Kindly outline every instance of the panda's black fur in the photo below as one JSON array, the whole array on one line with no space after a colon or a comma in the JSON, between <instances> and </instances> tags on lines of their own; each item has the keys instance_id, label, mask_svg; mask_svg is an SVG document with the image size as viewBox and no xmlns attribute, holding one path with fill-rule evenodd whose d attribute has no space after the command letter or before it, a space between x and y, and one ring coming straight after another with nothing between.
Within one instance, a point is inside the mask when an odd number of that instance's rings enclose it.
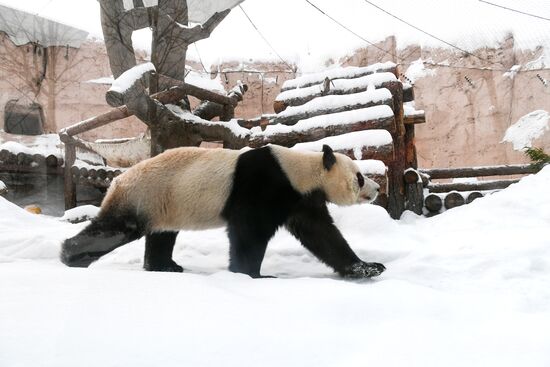
<instances>
[{"instance_id":1,"label":"panda's black fur","mask_svg":"<svg viewBox=\"0 0 550 367\"><path fill-rule=\"evenodd\" d=\"M321 187L302 193L291 182L272 148L270 146L239 153L232 175L232 184L220 215L226 224L230 245L230 271L247 274L253 277L261 277L260 270L268 242L279 227L284 226L310 251L320 260L331 267L342 276L359 278L375 276L386 270L382 264L362 262L354 253L333 222L326 205L327 195ZM151 228L152 219L149 214L115 202L105 204L105 200L99 215L92 223L76 236L66 240L62 245L61 259L66 265L84 267L105 254L124 244L144 236L146 236L144 268L151 271L183 271L182 267L172 261L172 252L178 232L172 229ZM329 147L325 145L322 156L322 169L330 171L337 162L336 157ZM209 180L208 172L204 172L204 180ZM364 178L358 173L360 186Z\"/></svg>"}]
</instances>

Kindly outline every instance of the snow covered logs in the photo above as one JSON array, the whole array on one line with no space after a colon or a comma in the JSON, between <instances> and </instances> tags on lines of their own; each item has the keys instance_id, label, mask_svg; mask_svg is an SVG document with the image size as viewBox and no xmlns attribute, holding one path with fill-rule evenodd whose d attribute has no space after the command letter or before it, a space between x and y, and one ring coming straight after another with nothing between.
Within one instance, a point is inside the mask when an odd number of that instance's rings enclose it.
<instances>
[{"instance_id":1,"label":"snow covered logs","mask_svg":"<svg viewBox=\"0 0 550 367\"><path fill-rule=\"evenodd\" d=\"M444 210L471 203L478 198L482 197L488 193L503 189L520 180L517 178L482 180L477 180L478 177L516 176L536 173L538 170L531 165L527 164L521 164L519 165L507 165L453 168L444 168L422 169L418 173L421 177L423 183L423 187L429 191L424 201L424 205L427 211L427 215L434 215L439 213ZM433 182L430 180L449 180L450 178L452 182Z\"/></svg>"},{"instance_id":2,"label":"snow covered logs","mask_svg":"<svg viewBox=\"0 0 550 367\"><path fill-rule=\"evenodd\" d=\"M423 204L422 191L415 182L412 186L417 191L405 189L407 185L404 180L404 171L408 168L417 168L414 140L414 124L425 122L424 111L416 111L413 104L404 106L404 102L412 101L414 97L411 85L400 83L397 78L398 72L395 63L387 62L363 67L338 68L318 73L305 75L295 79L286 81L281 92L274 103L274 108L277 113L261 139L258 135L251 140L253 146L262 143L275 143L290 146L297 143L310 142L338 135L342 138L332 142L340 145L340 150L355 159L378 159L388 166L388 185L387 208L392 217L398 218L406 208L420 213ZM363 143L350 138L360 130L383 129L392 139L384 144L376 144L368 134L362 134Z\"/></svg>"}]
</instances>

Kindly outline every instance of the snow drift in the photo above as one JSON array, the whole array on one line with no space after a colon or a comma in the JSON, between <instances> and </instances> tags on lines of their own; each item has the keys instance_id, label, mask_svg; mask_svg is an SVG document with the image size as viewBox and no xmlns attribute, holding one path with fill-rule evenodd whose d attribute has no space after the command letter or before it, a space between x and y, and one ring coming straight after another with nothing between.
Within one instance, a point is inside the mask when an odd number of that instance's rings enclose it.
<instances>
[{"instance_id":1,"label":"snow drift","mask_svg":"<svg viewBox=\"0 0 550 367\"><path fill-rule=\"evenodd\" d=\"M183 274L141 272L143 239L120 248L86 269L66 268L56 260L61 240L78 232L85 223L75 225L50 217L31 215L0 198L0 292L0 354L3 366L120 366L148 366L155 364L170 366L358 366L382 364L386 366L547 366L550 361L550 208L550 166L507 189L427 220L408 212L398 221L392 220L380 207L365 205L330 209L337 223L355 251L365 260L385 263L388 269L378 280L352 282L339 279L300 246L286 231L278 232L268 249L262 273L277 275L278 279L255 280L226 271L228 244L223 230L180 233L173 258L187 269Z\"/></svg>"}]
</instances>

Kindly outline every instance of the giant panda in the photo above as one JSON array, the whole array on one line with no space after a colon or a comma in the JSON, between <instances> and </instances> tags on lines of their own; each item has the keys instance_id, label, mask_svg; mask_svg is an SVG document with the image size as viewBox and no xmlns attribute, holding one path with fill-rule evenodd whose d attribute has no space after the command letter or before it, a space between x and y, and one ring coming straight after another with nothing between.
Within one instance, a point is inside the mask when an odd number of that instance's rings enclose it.
<instances>
[{"instance_id":1,"label":"giant panda","mask_svg":"<svg viewBox=\"0 0 550 367\"><path fill-rule=\"evenodd\" d=\"M349 157L335 152L326 144L320 152L305 152L274 145L269 145L261 148L242 151L188 147L172 149L137 164L116 178L107 192L98 215L85 229L62 244L61 261L71 267L86 267L99 258L122 245L145 236L144 270L182 272L183 268L172 260L172 252L178 231L207 229L226 225L230 246L230 271L247 274L255 278L261 277L260 270L268 242L279 227L283 226L320 260L345 277L357 278L377 276L386 269L382 264L363 262L352 250L333 222L325 203L330 202L340 205L348 205L375 200L379 185L362 175L357 166Z\"/></svg>"}]
</instances>

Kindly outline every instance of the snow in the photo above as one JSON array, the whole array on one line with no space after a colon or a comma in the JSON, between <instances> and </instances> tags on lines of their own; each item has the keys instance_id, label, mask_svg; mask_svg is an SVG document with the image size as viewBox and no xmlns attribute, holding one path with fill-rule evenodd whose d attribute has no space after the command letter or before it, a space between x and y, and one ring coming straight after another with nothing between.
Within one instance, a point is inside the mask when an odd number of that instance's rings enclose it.
<instances>
[{"instance_id":1,"label":"snow","mask_svg":"<svg viewBox=\"0 0 550 367\"><path fill-rule=\"evenodd\" d=\"M375 3L389 12L438 37L468 51L480 48L496 46L510 34L514 35L514 47L519 50L524 49L535 50L539 46L543 46L542 53L550 57L550 39L547 35L549 22L502 9L474 0L467 0L460 2L433 0L408 1L404 0L380 0ZM296 63L301 73L317 71L348 55L353 49L367 46L365 42L339 26L305 2L292 0L269 1L247 0L242 6L264 36L287 63ZM202 59L208 71L215 62L235 60L280 61L278 57L254 29L240 9L235 7L208 39L197 42L197 48L190 47L186 57L196 60ZM383 41L388 36L395 35L397 48L401 49L414 44L424 47L442 47L447 49L451 47L404 24L360 0L348 0L344 3L327 0L315 0L314 4L362 37L372 43ZM21 8L31 13L52 18L79 27L91 33L91 37L102 39L99 6L97 0L57 0L49 2L42 0L1 0L4 4ZM550 10L544 1L530 1L500 0L497 4L548 17ZM133 37L135 48L150 49L150 33L138 31L139 37Z\"/></svg>"},{"instance_id":2,"label":"snow","mask_svg":"<svg viewBox=\"0 0 550 367\"><path fill-rule=\"evenodd\" d=\"M437 71L430 69L426 68L423 60L420 58L412 63L407 69L405 73L406 78L413 84L419 79L429 76L435 76ZM425 61L428 62L434 62L430 59Z\"/></svg>"},{"instance_id":3,"label":"snow","mask_svg":"<svg viewBox=\"0 0 550 367\"><path fill-rule=\"evenodd\" d=\"M96 217L99 212L99 208L95 206L91 205L83 205L67 210L64 214L59 220L67 221L72 223L81 222L85 220L89 220Z\"/></svg>"},{"instance_id":4,"label":"snow","mask_svg":"<svg viewBox=\"0 0 550 367\"><path fill-rule=\"evenodd\" d=\"M322 151L323 145L328 145L335 150L345 150L352 149L354 152L355 159L360 160L362 156L362 152L361 151L363 147L378 147L383 145L392 144L393 141L391 135L387 130L375 129L371 130L358 131L340 135L327 137L316 141L296 144L293 148L300 150L318 151L318 152Z\"/></svg>"},{"instance_id":5,"label":"snow","mask_svg":"<svg viewBox=\"0 0 550 367\"><path fill-rule=\"evenodd\" d=\"M384 118L393 117L393 111L388 105L379 105L370 107L330 114L316 116L298 121L297 123L291 126L280 124L268 125L263 132L260 127L255 127L251 129L253 136L267 136L295 132L300 132L315 128L326 128L332 126L342 125L368 121Z\"/></svg>"},{"instance_id":6,"label":"snow","mask_svg":"<svg viewBox=\"0 0 550 367\"><path fill-rule=\"evenodd\" d=\"M225 94L225 90L220 80L219 74L216 78L212 79L208 76L189 69L186 69L189 71L185 77L185 82L201 88ZM114 82L113 76L109 76L85 81L85 83L100 84L112 85Z\"/></svg>"},{"instance_id":7,"label":"snow","mask_svg":"<svg viewBox=\"0 0 550 367\"><path fill-rule=\"evenodd\" d=\"M346 79L362 76L368 73L374 73L381 70L387 70L395 66L395 64L391 62L385 62L383 63L378 63L363 67L350 67L329 69L321 72L313 73L301 76L297 78L285 81L282 87L283 91L285 89L297 88L313 84L318 84L324 81L325 78L333 79L348 78Z\"/></svg>"},{"instance_id":8,"label":"snow","mask_svg":"<svg viewBox=\"0 0 550 367\"><path fill-rule=\"evenodd\" d=\"M276 116L279 117L286 117L321 110L328 110L347 106L362 105L369 103L375 103L390 99L391 98L391 94L389 90L385 88L379 88L381 89L369 90L358 93L343 95L329 95L316 98L300 106L292 106L287 108Z\"/></svg>"},{"instance_id":9,"label":"snow","mask_svg":"<svg viewBox=\"0 0 550 367\"><path fill-rule=\"evenodd\" d=\"M507 72L503 73L503 77L507 77L513 80L516 75L521 68L521 65L513 65Z\"/></svg>"},{"instance_id":10,"label":"snow","mask_svg":"<svg viewBox=\"0 0 550 367\"><path fill-rule=\"evenodd\" d=\"M384 83L398 80L393 73L386 72L382 72L352 79L337 79L331 80L330 90L334 93L341 94L345 93L354 89L363 88L366 90L368 86L380 87ZM301 98L314 95L319 95L323 90L323 84L317 84L309 87L291 89L281 92L276 98L277 101L283 101L297 98Z\"/></svg>"},{"instance_id":11,"label":"snow","mask_svg":"<svg viewBox=\"0 0 550 367\"><path fill-rule=\"evenodd\" d=\"M422 218L408 212L398 221L391 220L381 208L369 205L330 209L337 225L361 258L385 263L388 270L376 280L352 282L339 279L298 244L286 231L277 232L268 249L262 271L280 278L256 280L227 272L228 246L224 229L180 233L174 253L176 261L187 268L183 274L141 272L144 239L118 249L87 269L68 268L57 262L60 241L80 231L86 224L72 224L42 215L33 215L0 198L0 288L3 296L0 305L0 354L4 366L149 366L156 363L165 366L347 366L382 365L391 367L408 366L548 366L550 331L550 225L550 194L546 188L550 179L550 166L507 189L431 218Z\"/></svg>"},{"instance_id":12,"label":"snow","mask_svg":"<svg viewBox=\"0 0 550 367\"><path fill-rule=\"evenodd\" d=\"M109 90L120 93L124 93L128 89L139 79L146 73L156 70L154 66L151 62L147 62L142 64L137 65L126 71L113 81L113 83Z\"/></svg>"},{"instance_id":13,"label":"snow","mask_svg":"<svg viewBox=\"0 0 550 367\"><path fill-rule=\"evenodd\" d=\"M222 126L231 130L234 135L240 137L245 137L250 135L250 130L242 127L239 125L236 119L233 119L229 121L211 121L202 119L188 111L183 110L180 106L170 104L166 104L166 107L173 113L177 116L182 119L188 120L198 124L210 125L215 126Z\"/></svg>"},{"instance_id":14,"label":"snow","mask_svg":"<svg viewBox=\"0 0 550 367\"><path fill-rule=\"evenodd\" d=\"M508 142L513 144L514 150L522 150L525 148L531 147L534 140L540 137L550 129L550 115L547 111L541 110L536 110L523 116L515 123L508 128L502 141L500 142Z\"/></svg>"},{"instance_id":15,"label":"snow","mask_svg":"<svg viewBox=\"0 0 550 367\"><path fill-rule=\"evenodd\" d=\"M374 160L370 159L368 160L356 160L355 162L359 167L360 171L364 174L381 175L385 175L387 171L387 168L383 162L379 160Z\"/></svg>"},{"instance_id":16,"label":"snow","mask_svg":"<svg viewBox=\"0 0 550 367\"><path fill-rule=\"evenodd\" d=\"M23 153L32 155L39 154L45 157L52 155L56 156L58 158L63 158L64 155L62 146L58 134L47 134L32 136L26 136L4 133L0 133L0 150L7 150L14 154Z\"/></svg>"},{"instance_id":17,"label":"snow","mask_svg":"<svg viewBox=\"0 0 550 367\"><path fill-rule=\"evenodd\" d=\"M0 180L0 193L1 193L6 190L7 190L7 188L4 182Z\"/></svg>"},{"instance_id":18,"label":"snow","mask_svg":"<svg viewBox=\"0 0 550 367\"><path fill-rule=\"evenodd\" d=\"M409 101L411 102L407 102L403 103L404 113L405 116L411 116L422 115L426 112L423 110L416 110L415 101Z\"/></svg>"}]
</instances>

